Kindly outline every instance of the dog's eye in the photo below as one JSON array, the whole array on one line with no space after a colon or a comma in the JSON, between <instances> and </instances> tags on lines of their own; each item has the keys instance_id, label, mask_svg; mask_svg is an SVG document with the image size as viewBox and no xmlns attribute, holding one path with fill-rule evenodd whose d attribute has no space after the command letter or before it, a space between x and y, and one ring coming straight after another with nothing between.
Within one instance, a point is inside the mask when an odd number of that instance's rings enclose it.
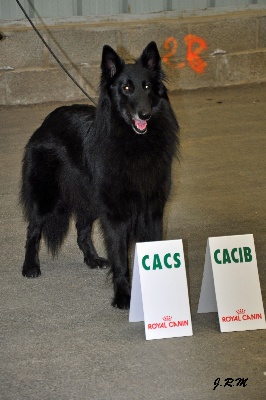
<instances>
[{"instance_id":1,"label":"dog's eye","mask_svg":"<svg viewBox=\"0 0 266 400\"><path fill-rule=\"evenodd\" d=\"M145 91L146 90L150 89L150 85L149 84L145 84L144 87Z\"/></svg>"},{"instance_id":2,"label":"dog's eye","mask_svg":"<svg viewBox=\"0 0 266 400\"><path fill-rule=\"evenodd\" d=\"M130 89L129 85L125 85L123 88L126 92L130 91Z\"/></svg>"}]
</instances>

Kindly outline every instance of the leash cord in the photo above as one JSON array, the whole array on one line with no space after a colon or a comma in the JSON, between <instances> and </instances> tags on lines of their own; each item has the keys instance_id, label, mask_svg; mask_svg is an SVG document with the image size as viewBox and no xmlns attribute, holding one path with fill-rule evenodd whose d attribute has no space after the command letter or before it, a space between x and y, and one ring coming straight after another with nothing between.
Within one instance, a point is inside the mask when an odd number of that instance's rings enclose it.
<instances>
[{"instance_id":1,"label":"leash cord","mask_svg":"<svg viewBox=\"0 0 266 400\"><path fill-rule=\"evenodd\" d=\"M29 22L32 27L42 41L49 51L54 58L60 66L69 77L76 85L89 100L95 105L96 105L95 101L90 96L79 84L73 76L68 72L66 68L61 62L55 54L51 48L44 39L38 30L35 26L23 7L22 6L19 1L20 0L16 0L17 3L20 8Z\"/></svg>"}]
</instances>

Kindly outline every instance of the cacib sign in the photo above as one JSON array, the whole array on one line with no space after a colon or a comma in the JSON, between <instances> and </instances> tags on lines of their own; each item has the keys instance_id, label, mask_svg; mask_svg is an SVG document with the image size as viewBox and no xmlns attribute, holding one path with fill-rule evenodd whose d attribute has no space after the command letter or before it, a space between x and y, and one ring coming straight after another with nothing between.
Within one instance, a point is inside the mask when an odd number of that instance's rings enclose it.
<instances>
[{"instance_id":1,"label":"cacib sign","mask_svg":"<svg viewBox=\"0 0 266 400\"><path fill-rule=\"evenodd\" d=\"M185 263L182 240L165 241L140 243L136 243L133 273L131 300L129 318L130 322L144 321L146 338L148 340L192 335L192 328L188 292Z\"/></svg>"},{"instance_id":2,"label":"cacib sign","mask_svg":"<svg viewBox=\"0 0 266 400\"><path fill-rule=\"evenodd\" d=\"M234 247L231 249L223 248L225 249L216 249L213 254L214 261L218 264L237 263L247 263L252 262L253 258L254 258L252 255L252 251L250 247L245 246L243 247Z\"/></svg>"},{"instance_id":3,"label":"cacib sign","mask_svg":"<svg viewBox=\"0 0 266 400\"><path fill-rule=\"evenodd\" d=\"M253 235L249 234L243 235L216 237L209 238L207 244L204 269L201 291L198 308L199 313L218 311L221 332L261 329L266 328L257 264L254 240Z\"/></svg>"}]
</instances>

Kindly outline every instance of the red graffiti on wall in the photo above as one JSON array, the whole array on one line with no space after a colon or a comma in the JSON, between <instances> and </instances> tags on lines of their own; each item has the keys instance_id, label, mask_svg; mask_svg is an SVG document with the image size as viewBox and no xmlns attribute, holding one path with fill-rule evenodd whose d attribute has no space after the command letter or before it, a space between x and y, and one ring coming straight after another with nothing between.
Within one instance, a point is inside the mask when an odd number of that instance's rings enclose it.
<instances>
[{"instance_id":1,"label":"red graffiti on wall","mask_svg":"<svg viewBox=\"0 0 266 400\"><path fill-rule=\"evenodd\" d=\"M186 58L189 65L196 73L203 74L208 63L199 56L203 51L207 49L207 45L204 39L196 35L189 34L184 37L184 41L186 45L187 49ZM164 48L169 51L164 55L162 59L164 63L173 68L184 68L187 64L184 62L177 63L169 59L174 56L177 51L178 47L178 41L173 37L168 37L164 43Z\"/></svg>"}]
</instances>

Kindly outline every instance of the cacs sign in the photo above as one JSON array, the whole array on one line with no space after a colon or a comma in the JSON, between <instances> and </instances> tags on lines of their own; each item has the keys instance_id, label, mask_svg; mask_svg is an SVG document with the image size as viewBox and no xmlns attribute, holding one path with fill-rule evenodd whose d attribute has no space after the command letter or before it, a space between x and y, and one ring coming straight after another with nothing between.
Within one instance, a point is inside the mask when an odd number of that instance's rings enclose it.
<instances>
[{"instance_id":1,"label":"cacs sign","mask_svg":"<svg viewBox=\"0 0 266 400\"><path fill-rule=\"evenodd\" d=\"M144 321L145 327L146 339L154 339L175 337L182 336L192 336L192 330L185 264L182 240L137 243L135 253L129 321L131 322Z\"/></svg>"},{"instance_id":2,"label":"cacs sign","mask_svg":"<svg viewBox=\"0 0 266 400\"><path fill-rule=\"evenodd\" d=\"M159 255L158 253L151 255L148 254L146 255L142 258L142 266L146 271L155 270L161 270L164 268L169 268L167 269L175 268L179 268L181 265L180 257L180 253L173 253L175 254L168 253L164 255Z\"/></svg>"}]
</instances>

